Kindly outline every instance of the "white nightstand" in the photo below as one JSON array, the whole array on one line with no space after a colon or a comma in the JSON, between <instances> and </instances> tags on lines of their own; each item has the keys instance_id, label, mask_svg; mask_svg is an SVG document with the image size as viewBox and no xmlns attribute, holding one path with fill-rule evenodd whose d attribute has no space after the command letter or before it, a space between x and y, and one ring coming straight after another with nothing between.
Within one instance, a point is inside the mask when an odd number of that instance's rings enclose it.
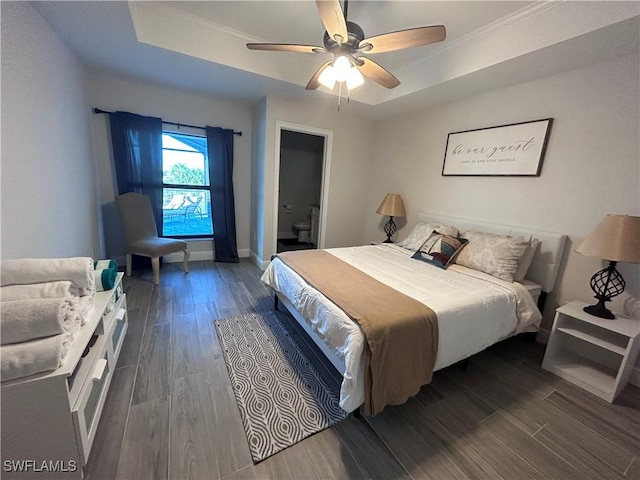
<instances>
[{"instance_id":1,"label":"white nightstand","mask_svg":"<svg viewBox=\"0 0 640 480\"><path fill-rule=\"evenodd\" d=\"M574 301L557 309L554 322L543 361L542 367L551 372L610 402L615 398L626 385L634 364L640 345L640 320L630 319L619 316L612 320L598 318L583 311L585 303Z\"/></svg>"}]
</instances>

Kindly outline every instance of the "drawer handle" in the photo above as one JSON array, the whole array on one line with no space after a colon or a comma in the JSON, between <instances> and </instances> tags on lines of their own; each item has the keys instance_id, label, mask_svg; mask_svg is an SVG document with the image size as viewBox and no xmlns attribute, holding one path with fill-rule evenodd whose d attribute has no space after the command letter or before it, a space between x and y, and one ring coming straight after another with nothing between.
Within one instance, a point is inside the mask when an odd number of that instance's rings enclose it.
<instances>
[{"instance_id":1,"label":"drawer handle","mask_svg":"<svg viewBox=\"0 0 640 480\"><path fill-rule=\"evenodd\" d=\"M104 374L107 364L107 360L104 358L100 358L97 362L91 377L93 381L97 381L101 380Z\"/></svg>"},{"instance_id":2,"label":"drawer handle","mask_svg":"<svg viewBox=\"0 0 640 480\"><path fill-rule=\"evenodd\" d=\"M120 308L117 313L115 319L116 317L116 321L121 321L124 317L126 313L126 311L124 308Z\"/></svg>"}]
</instances>

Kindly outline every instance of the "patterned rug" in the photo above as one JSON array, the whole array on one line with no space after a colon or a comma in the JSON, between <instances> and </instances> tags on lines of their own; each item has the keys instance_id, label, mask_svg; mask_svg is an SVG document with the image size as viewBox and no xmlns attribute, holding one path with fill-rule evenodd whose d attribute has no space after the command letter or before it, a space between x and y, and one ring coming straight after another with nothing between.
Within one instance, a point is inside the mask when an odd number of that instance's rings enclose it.
<instances>
[{"instance_id":1,"label":"patterned rug","mask_svg":"<svg viewBox=\"0 0 640 480\"><path fill-rule=\"evenodd\" d=\"M256 463L348 417L347 413L340 408L337 399L273 313L267 312L262 314L247 314L214 321L221 344L225 361L244 426L253 460Z\"/></svg>"}]
</instances>

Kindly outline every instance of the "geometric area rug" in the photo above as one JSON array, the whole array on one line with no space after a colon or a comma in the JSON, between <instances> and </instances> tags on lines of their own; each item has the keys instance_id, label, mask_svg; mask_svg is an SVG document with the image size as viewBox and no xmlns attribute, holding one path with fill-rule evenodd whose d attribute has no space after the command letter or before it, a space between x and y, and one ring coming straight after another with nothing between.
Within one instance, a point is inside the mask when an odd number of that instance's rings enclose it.
<instances>
[{"instance_id":1,"label":"geometric area rug","mask_svg":"<svg viewBox=\"0 0 640 480\"><path fill-rule=\"evenodd\" d=\"M214 321L233 389L239 409L254 464L348 417L348 413L341 409L338 400L291 337L272 311L259 314L246 314Z\"/></svg>"}]
</instances>

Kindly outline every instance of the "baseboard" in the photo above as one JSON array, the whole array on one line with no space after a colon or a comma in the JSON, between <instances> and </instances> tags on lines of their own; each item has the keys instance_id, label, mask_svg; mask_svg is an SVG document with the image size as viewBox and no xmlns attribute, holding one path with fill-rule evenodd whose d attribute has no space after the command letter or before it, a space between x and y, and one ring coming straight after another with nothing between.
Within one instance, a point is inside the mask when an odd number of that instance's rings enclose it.
<instances>
[{"instance_id":1,"label":"baseboard","mask_svg":"<svg viewBox=\"0 0 640 480\"><path fill-rule=\"evenodd\" d=\"M213 251L190 251L189 261L196 261L213 260ZM177 252L163 256L163 262L170 263L178 263L183 261L184 254L181 252Z\"/></svg>"},{"instance_id":2,"label":"baseboard","mask_svg":"<svg viewBox=\"0 0 640 480\"><path fill-rule=\"evenodd\" d=\"M251 250L250 253L250 257L254 264L263 271L266 269L270 262L262 260L255 252Z\"/></svg>"},{"instance_id":3,"label":"baseboard","mask_svg":"<svg viewBox=\"0 0 640 480\"><path fill-rule=\"evenodd\" d=\"M189 261L197 261L214 260L214 252L210 250L208 251L190 251ZM183 252L178 252L163 256L164 261L168 263L175 263L182 262L183 258ZM250 249L238 249L238 256L241 258L245 258L250 256Z\"/></svg>"}]
</instances>

